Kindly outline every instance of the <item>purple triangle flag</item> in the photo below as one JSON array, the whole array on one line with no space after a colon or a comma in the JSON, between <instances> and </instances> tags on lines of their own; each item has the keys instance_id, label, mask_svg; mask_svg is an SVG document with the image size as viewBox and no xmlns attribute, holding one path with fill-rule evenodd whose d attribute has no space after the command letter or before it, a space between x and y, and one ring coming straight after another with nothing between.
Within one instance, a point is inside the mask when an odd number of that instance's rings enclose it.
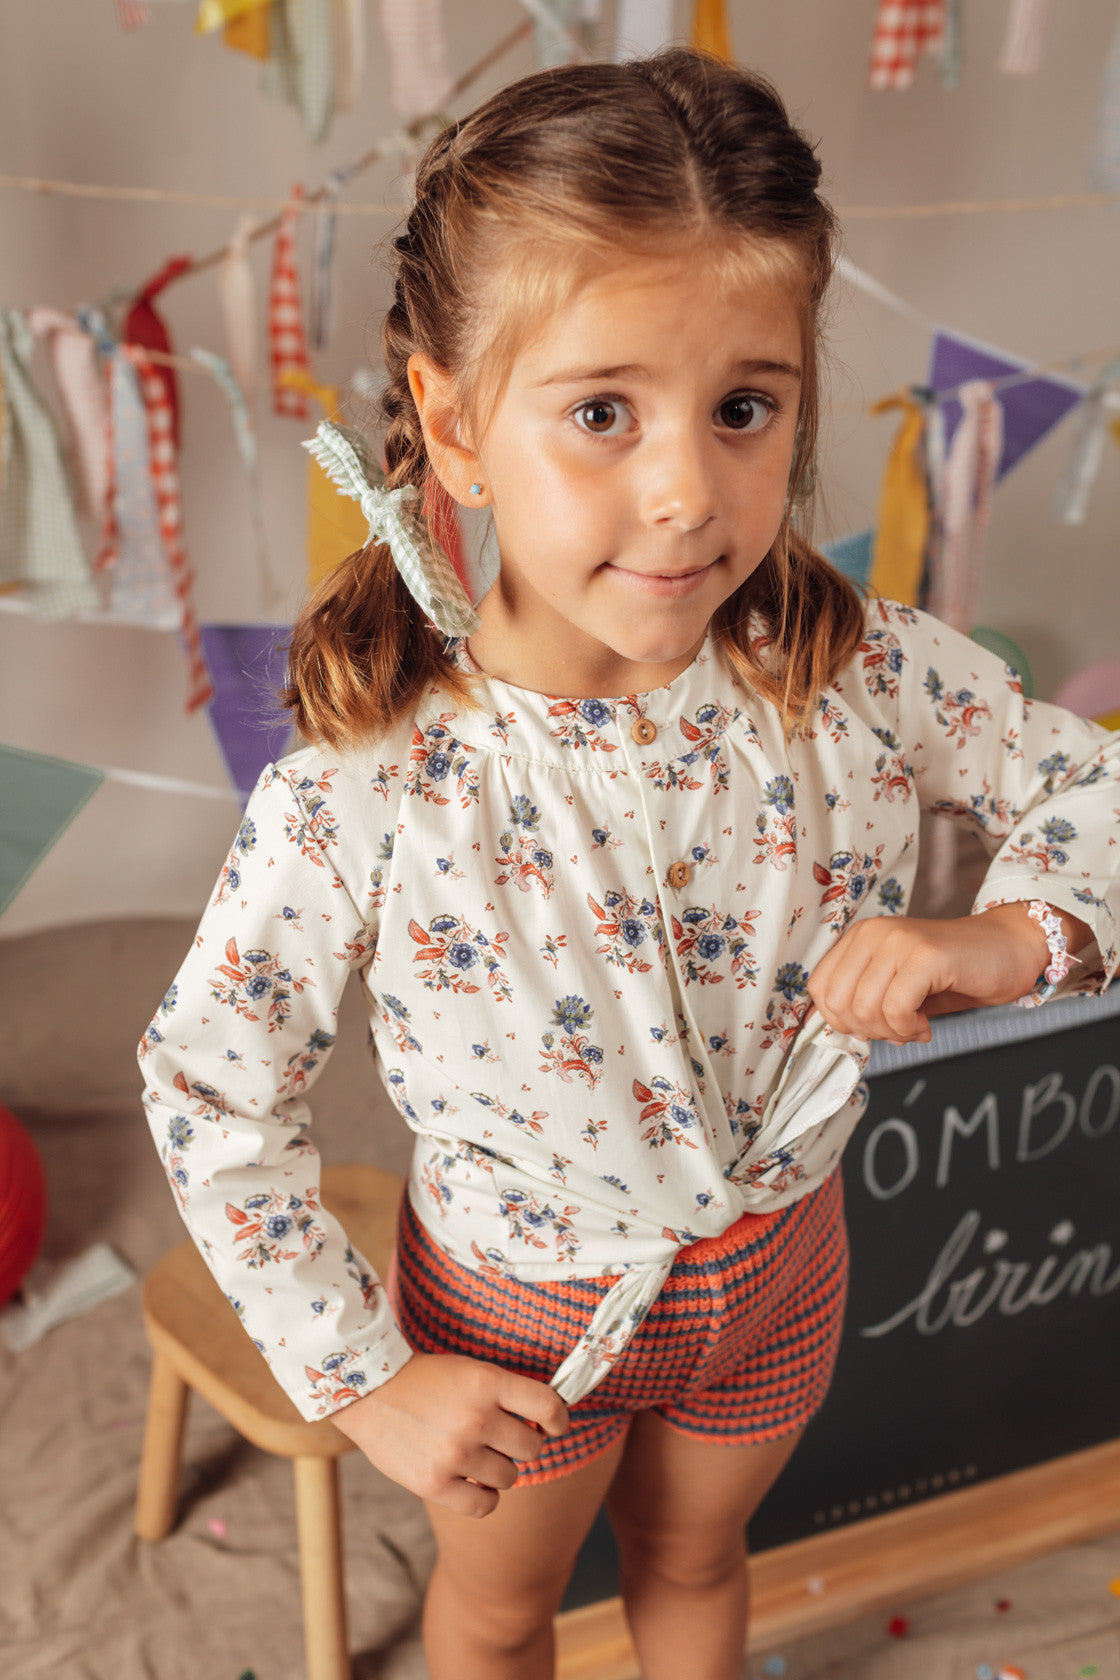
<instances>
[{"instance_id":1,"label":"purple triangle flag","mask_svg":"<svg viewBox=\"0 0 1120 1680\"><path fill-rule=\"evenodd\" d=\"M1085 390L1073 382L1050 375L1041 375L995 392L1003 411L1003 446L995 481L999 481L1073 409L1084 399ZM948 391L972 379L996 380L1023 372L1031 365L998 350L939 328L932 336L927 384L934 391ZM963 411L960 403L952 399L943 405L946 450L949 446Z\"/></svg>"},{"instance_id":2,"label":"purple triangle flag","mask_svg":"<svg viewBox=\"0 0 1120 1680\"><path fill-rule=\"evenodd\" d=\"M290 625L202 625L201 634L203 653L215 690L207 711L234 789L247 798L265 765L284 754L292 729L290 717L281 706L279 695L286 676L286 646Z\"/></svg>"}]
</instances>

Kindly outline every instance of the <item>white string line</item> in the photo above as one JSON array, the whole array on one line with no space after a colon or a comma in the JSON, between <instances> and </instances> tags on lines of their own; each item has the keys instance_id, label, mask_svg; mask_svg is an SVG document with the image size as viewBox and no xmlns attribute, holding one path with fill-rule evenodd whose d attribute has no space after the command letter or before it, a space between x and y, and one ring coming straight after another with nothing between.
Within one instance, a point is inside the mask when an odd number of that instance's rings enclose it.
<instances>
[{"instance_id":1,"label":"white string line","mask_svg":"<svg viewBox=\"0 0 1120 1680\"><path fill-rule=\"evenodd\" d=\"M291 199L272 196L239 196L192 192L186 190L120 186L1 174L0 185L43 194L136 202L159 202L209 208L282 211L292 205ZM896 206L839 206L836 214L844 221L939 218L948 216L1107 206L1120 203L1120 193L1098 192L1029 198L937 202ZM408 213L409 205L389 206L365 202L349 203L338 199L330 208L342 215L400 217ZM400 134L381 141L375 151L384 156L401 145ZM317 208L315 202L302 202L295 207L305 214Z\"/></svg>"}]
</instances>

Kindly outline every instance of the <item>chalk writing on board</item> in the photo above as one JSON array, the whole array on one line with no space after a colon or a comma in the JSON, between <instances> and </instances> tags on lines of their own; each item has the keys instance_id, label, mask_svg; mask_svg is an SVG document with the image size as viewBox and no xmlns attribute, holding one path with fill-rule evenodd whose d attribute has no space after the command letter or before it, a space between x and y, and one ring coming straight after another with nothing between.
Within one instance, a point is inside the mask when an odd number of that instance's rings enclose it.
<instances>
[{"instance_id":1,"label":"chalk writing on board","mask_svg":"<svg viewBox=\"0 0 1120 1680\"><path fill-rule=\"evenodd\" d=\"M1054 1154L1076 1133L1094 1144L1110 1135L1120 1117L1120 1069L1104 1062L1093 1069L1079 1097L1064 1086L1061 1071L1022 1086L1016 1101L987 1090L966 1115L955 1103L944 1106L939 1127L920 1126L899 1115L887 1117L870 1131L862 1149L863 1184L874 1201L889 1201L904 1193L926 1168L938 1190L949 1186L961 1149L976 1139L993 1174L1014 1166L1028 1166ZM1056 1218L1049 1237L1053 1250L1039 1261L1003 1256L1009 1233L993 1227L982 1236L983 1216L974 1207L963 1214L937 1254L921 1288L887 1317L859 1329L860 1337L876 1339L888 1336L910 1323L919 1336L934 1336L949 1328L968 1329L992 1312L1009 1317L1054 1303L1061 1297L1106 1296L1120 1289L1120 1265L1114 1266L1111 1244L1101 1241L1070 1251L1077 1230L1069 1218ZM916 1080L899 1107L910 1108L924 1092L926 1081ZM967 1156L968 1171L975 1172L975 1159Z\"/></svg>"}]
</instances>

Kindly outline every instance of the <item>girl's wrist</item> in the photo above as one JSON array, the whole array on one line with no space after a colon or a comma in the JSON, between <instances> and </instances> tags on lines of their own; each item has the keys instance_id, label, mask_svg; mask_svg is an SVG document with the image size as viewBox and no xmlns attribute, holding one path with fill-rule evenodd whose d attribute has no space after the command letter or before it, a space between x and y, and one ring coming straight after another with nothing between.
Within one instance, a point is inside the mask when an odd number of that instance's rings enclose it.
<instances>
[{"instance_id":1,"label":"girl's wrist","mask_svg":"<svg viewBox=\"0 0 1120 1680\"><path fill-rule=\"evenodd\" d=\"M991 906L980 914L985 918L1014 928L1030 951L1022 992L1013 1001L1023 1007L1035 1007L1048 999L1079 961L1074 952L1092 939L1092 932L1080 920L1040 899Z\"/></svg>"}]
</instances>

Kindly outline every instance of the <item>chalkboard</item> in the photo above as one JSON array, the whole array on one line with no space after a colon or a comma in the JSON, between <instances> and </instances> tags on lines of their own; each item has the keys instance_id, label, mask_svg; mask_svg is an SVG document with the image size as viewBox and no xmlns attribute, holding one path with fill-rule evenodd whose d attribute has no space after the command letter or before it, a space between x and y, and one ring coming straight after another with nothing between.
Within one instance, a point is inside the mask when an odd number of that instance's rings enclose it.
<instances>
[{"instance_id":1,"label":"chalkboard","mask_svg":"<svg viewBox=\"0 0 1120 1680\"><path fill-rule=\"evenodd\" d=\"M830 1396L750 1527L751 1551L763 1551L1103 1442L1120 1434L1120 1019L1120 997L1059 999L1041 1011L986 1011L936 1022L932 1047L876 1047L869 1072L870 1106L844 1157L844 1183L853 1264L844 1337ZM609 1527L601 1516L580 1556L564 1608L573 1608L617 1594L617 1560Z\"/></svg>"}]
</instances>

